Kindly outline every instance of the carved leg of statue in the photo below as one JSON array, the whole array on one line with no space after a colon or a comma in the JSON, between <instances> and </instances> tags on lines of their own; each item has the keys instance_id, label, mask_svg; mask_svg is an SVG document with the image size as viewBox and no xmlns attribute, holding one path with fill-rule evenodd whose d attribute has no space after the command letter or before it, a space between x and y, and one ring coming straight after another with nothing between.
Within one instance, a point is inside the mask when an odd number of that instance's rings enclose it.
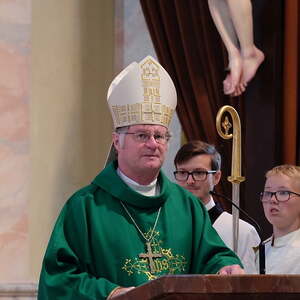
<instances>
[{"instance_id":1,"label":"carved leg of statue","mask_svg":"<svg viewBox=\"0 0 300 300\"><path fill-rule=\"evenodd\" d=\"M237 54L233 56L229 56L228 74L223 82L223 88L224 94L236 96L242 93L245 89L244 85L242 84L241 83L242 72L243 62L239 53L237 53Z\"/></svg>"},{"instance_id":2,"label":"carved leg of statue","mask_svg":"<svg viewBox=\"0 0 300 300\"><path fill-rule=\"evenodd\" d=\"M244 92L248 83L254 76L258 68L264 59L264 53L255 46L253 40L253 30L252 9L251 0L208 0L210 12L217 29L228 52L229 68L229 73L223 82L224 93L237 96Z\"/></svg>"},{"instance_id":3,"label":"carved leg of statue","mask_svg":"<svg viewBox=\"0 0 300 300\"><path fill-rule=\"evenodd\" d=\"M227 50L229 63L228 68L229 73L228 74L223 82L223 88L225 94L233 94L240 83L241 76L243 63L239 48L239 44L237 35L235 31L230 12L226 0L208 0L209 9L213 20L216 27Z\"/></svg>"},{"instance_id":4,"label":"carved leg of statue","mask_svg":"<svg viewBox=\"0 0 300 300\"><path fill-rule=\"evenodd\" d=\"M243 63L242 64L242 75L241 84L245 86L254 76L258 68L264 60L264 53L260 50L254 45L253 34L253 26L252 9L251 0L227 0L227 2L231 17L240 46L240 51Z\"/></svg>"}]
</instances>

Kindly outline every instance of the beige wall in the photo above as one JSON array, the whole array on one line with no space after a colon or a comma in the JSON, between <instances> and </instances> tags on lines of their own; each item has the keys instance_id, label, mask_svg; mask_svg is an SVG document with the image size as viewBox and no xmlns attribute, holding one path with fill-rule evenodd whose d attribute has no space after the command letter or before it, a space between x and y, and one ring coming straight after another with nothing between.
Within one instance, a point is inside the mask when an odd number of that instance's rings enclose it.
<instances>
[{"instance_id":1,"label":"beige wall","mask_svg":"<svg viewBox=\"0 0 300 300\"><path fill-rule=\"evenodd\" d=\"M113 16L114 12L113 0L32 0L32 82L30 115L31 141L31 176L29 212L30 258L33 280L37 279L39 274L41 261L55 220L62 206L70 195L77 189L89 183L102 167L110 144L112 125L106 102L106 94L107 88L113 76L114 32Z\"/></svg>"}]
</instances>

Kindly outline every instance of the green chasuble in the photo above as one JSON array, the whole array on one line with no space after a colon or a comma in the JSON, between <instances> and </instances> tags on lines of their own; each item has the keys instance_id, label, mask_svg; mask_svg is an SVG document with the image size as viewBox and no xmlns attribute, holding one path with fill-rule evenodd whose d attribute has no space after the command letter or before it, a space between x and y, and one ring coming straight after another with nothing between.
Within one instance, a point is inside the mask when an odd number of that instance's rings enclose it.
<instances>
[{"instance_id":1,"label":"green chasuble","mask_svg":"<svg viewBox=\"0 0 300 300\"><path fill-rule=\"evenodd\" d=\"M67 202L62 210L54 228L44 259L39 283L38 300L105 300L112 290L118 286L126 287L139 285L163 275L170 274L213 274L226 265L241 264L236 255L225 246L211 225L209 217L203 205L190 193L171 181L161 172L158 178L161 193L157 196L147 197L136 192L123 182L116 172L117 163L113 162L95 178L92 184L76 192ZM136 226L138 226L146 238L150 238L157 216L160 206L161 210L152 239L148 245ZM124 203L129 213L135 221L135 225L119 201ZM154 256L149 259L149 252Z\"/></svg>"}]
</instances>

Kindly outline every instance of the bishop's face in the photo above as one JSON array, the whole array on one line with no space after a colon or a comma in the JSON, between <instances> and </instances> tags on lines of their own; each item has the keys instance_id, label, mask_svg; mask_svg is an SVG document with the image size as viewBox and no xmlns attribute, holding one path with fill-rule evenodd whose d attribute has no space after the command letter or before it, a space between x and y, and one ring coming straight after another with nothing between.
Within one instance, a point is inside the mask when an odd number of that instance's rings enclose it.
<instances>
[{"instance_id":1,"label":"bishop's face","mask_svg":"<svg viewBox=\"0 0 300 300\"><path fill-rule=\"evenodd\" d=\"M127 134L125 134L123 143L120 143L120 135L116 134L114 137L114 144L118 152L118 161L119 167L124 174L135 181L141 184L147 184L155 179L165 159L166 152L168 148L168 143L160 143L159 140L154 137L163 137L167 135L167 128L160 125L134 125L129 127ZM148 140L142 142L143 135L149 136Z\"/></svg>"},{"instance_id":2,"label":"bishop's face","mask_svg":"<svg viewBox=\"0 0 300 300\"><path fill-rule=\"evenodd\" d=\"M188 190L203 201L204 204L208 203L210 198L209 193L220 180L221 173L222 172L218 171L214 174L207 174L206 179L204 180L194 180L193 176L189 175L186 181L176 181L179 185ZM187 161L181 163L176 166L177 171L186 171L190 172L199 171L211 171L211 155L207 154L201 154L193 157Z\"/></svg>"},{"instance_id":3,"label":"bishop's face","mask_svg":"<svg viewBox=\"0 0 300 300\"><path fill-rule=\"evenodd\" d=\"M284 235L288 233L296 230L300 228L300 196L295 195L291 193L289 201L281 202L277 201L274 195L269 202L263 202L263 206L265 215L269 222L273 225L274 233L277 233L276 237ZM297 180L287 176L283 174L276 174L268 177L266 181L264 190L272 192L281 191L290 191L295 192L300 194L300 184Z\"/></svg>"}]
</instances>

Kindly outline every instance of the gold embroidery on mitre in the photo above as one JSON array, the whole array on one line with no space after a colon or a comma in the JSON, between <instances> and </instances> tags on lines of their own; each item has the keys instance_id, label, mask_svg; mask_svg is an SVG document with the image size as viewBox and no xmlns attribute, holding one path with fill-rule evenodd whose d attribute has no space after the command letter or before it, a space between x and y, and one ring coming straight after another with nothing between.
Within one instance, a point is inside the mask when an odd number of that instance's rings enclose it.
<instances>
[{"instance_id":1,"label":"gold embroidery on mitre","mask_svg":"<svg viewBox=\"0 0 300 300\"><path fill-rule=\"evenodd\" d=\"M163 241L159 239L159 231L155 231L153 238L151 242L151 247L154 253L162 253L162 257L154 259L155 272L151 274L149 267L149 263L147 259L134 258L130 258L126 259L122 268L129 276L133 274L144 274L147 278L147 280L152 280L157 278L163 275L168 275L184 273L186 266L187 262L184 256L177 254L175 256L170 248L166 249L161 247ZM153 229L150 229L145 235L146 237L150 235Z\"/></svg>"},{"instance_id":2,"label":"gold embroidery on mitre","mask_svg":"<svg viewBox=\"0 0 300 300\"><path fill-rule=\"evenodd\" d=\"M143 100L137 103L122 105L116 105L112 106L112 110L115 117L115 126L120 127L129 125L146 123L162 125L168 127L171 121L174 109L166 105L161 103L161 97L160 93L161 83L161 79L159 73L160 67L161 66L150 58L141 65L141 82L143 90Z\"/></svg>"},{"instance_id":3,"label":"gold embroidery on mitre","mask_svg":"<svg viewBox=\"0 0 300 300\"><path fill-rule=\"evenodd\" d=\"M140 103L136 103L134 104L122 105L118 105L112 106L112 110L114 114L115 118L115 121L117 125L116 127L126 126L127 125L141 122L141 105Z\"/></svg>"}]
</instances>

